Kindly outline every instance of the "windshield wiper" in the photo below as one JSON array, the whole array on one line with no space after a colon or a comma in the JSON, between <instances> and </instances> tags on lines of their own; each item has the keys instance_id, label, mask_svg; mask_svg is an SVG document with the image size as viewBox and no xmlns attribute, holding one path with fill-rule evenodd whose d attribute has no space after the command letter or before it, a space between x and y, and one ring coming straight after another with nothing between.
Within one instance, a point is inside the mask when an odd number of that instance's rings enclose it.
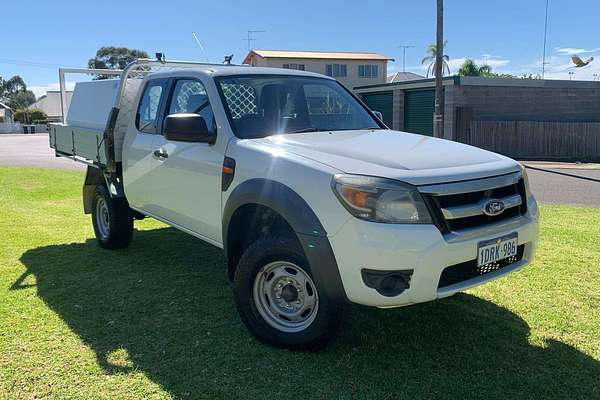
<instances>
[{"instance_id":1,"label":"windshield wiper","mask_svg":"<svg viewBox=\"0 0 600 400\"><path fill-rule=\"evenodd\" d=\"M285 134L302 133L310 132L314 132L329 131L329 130L317 128L315 127L308 127L300 129L296 130L282 132Z\"/></svg>"},{"instance_id":2,"label":"windshield wiper","mask_svg":"<svg viewBox=\"0 0 600 400\"><path fill-rule=\"evenodd\" d=\"M360 130L369 130L382 129L384 128L376 127L366 127L356 128L334 129L327 129L312 127L306 127L308 128L303 128L301 129L283 132L285 134L301 133L312 132L330 132L339 131Z\"/></svg>"}]
</instances>

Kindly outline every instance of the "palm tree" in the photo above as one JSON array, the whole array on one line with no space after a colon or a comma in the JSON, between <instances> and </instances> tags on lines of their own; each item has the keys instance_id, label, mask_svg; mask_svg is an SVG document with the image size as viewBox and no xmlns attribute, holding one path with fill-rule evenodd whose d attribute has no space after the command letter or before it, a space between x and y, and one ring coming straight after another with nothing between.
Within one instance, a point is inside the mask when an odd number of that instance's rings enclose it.
<instances>
[{"instance_id":1,"label":"palm tree","mask_svg":"<svg viewBox=\"0 0 600 400\"><path fill-rule=\"evenodd\" d=\"M458 76L478 76L487 77L492 76L492 69L489 65L485 64L481 65L477 65L472 59L467 58L460 67L458 71Z\"/></svg>"},{"instance_id":2,"label":"palm tree","mask_svg":"<svg viewBox=\"0 0 600 400\"><path fill-rule=\"evenodd\" d=\"M493 71L491 66L487 64L478 65L471 59L467 58L462 64L459 69L457 74L460 76L492 77L497 78L516 78L513 75L505 73L497 73Z\"/></svg>"},{"instance_id":3,"label":"palm tree","mask_svg":"<svg viewBox=\"0 0 600 400\"><path fill-rule=\"evenodd\" d=\"M436 61L437 48L436 44L430 44L427 48L427 53L430 54L422 59L422 64L430 63L427 69L427 77L429 77L430 71L435 77L435 67ZM449 61L449 55L442 55L442 76L445 67L446 70L450 76ZM442 50L446 47L447 41L444 40Z\"/></svg>"}]
</instances>

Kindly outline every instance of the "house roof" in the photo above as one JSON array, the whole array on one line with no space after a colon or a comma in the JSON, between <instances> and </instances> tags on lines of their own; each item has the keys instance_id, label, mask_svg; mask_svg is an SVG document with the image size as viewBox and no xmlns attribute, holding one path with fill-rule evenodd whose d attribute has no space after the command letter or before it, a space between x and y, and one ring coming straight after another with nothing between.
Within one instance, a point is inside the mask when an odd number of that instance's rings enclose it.
<instances>
[{"instance_id":1,"label":"house roof","mask_svg":"<svg viewBox=\"0 0 600 400\"><path fill-rule=\"evenodd\" d=\"M41 96L36 102L32 104L29 108L40 109L44 111L49 117L56 117L61 116L61 106L60 91L47 91L46 95ZM65 113L68 109L73 93L73 91L66 91L65 96L66 103L65 106Z\"/></svg>"},{"instance_id":2,"label":"house roof","mask_svg":"<svg viewBox=\"0 0 600 400\"><path fill-rule=\"evenodd\" d=\"M421 75L410 72L396 72L396 73L387 77L387 82L390 83L415 80L422 79L426 79L426 77Z\"/></svg>"},{"instance_id":3,"label":"house roof","mask_svg":"<svg viewBox=\"0 0 600 400\"><path fill-rule=\"evenodd\" d=\"M336 52L314 51L301 51L279 50L261 50L255 49L250 51L243 61L244 64L250 64L252 56L256 55L262 58L294 58L317 59L330 59L363 60L379 60L384 61L393 60L393 59L379 53L367 52Z\"/></svg>"},{"instance_id":4,"label":"house roof","mask_svg":"<svg viewBox=\"0 0 600 400\"><path fill-rule=\"evenodd\" d=\"M0 108L4 109L8 109L12 111L12 109L8 106L5 104L0 102Z\"/></svg>"}]
</instances>

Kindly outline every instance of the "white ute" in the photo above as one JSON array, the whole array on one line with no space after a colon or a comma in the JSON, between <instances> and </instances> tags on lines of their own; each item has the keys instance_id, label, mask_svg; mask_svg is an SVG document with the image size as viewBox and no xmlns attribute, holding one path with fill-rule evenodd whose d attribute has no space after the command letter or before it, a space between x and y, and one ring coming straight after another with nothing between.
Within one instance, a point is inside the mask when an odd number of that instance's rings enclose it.
<instances>
[{"instance_id":1,"label":"white ute","mask_svg":"<svg viewBox=\"0 0 600 400\"><path fill-rule=\"evenodd\" d=\"M442 298L520 269L532 261L538 236L538 206L528 187L526 171L515 161L500 155L455 142L389 130L374 113L336 80L317 74L293 70L193 63L138 60L127 67L118 79L77 83L66 122L50 126L50 146L59 154L88 164L83 191L84 212L90 213L99 246L111 249L127 247L132 237L134 219L152 217L224 249L237 306L243 322L258 339L273 346L313 350L323 347L337 332L347 302L379 307L399 307Z\"/></svg>"}]
</instances>

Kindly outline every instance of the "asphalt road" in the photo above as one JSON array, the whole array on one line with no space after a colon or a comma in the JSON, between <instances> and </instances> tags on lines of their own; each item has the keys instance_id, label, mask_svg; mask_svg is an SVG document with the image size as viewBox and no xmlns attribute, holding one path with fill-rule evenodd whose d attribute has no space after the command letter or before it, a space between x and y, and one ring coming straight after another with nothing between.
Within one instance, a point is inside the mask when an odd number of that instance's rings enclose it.
<instances>
[{"instance_id":1,"label":"asphalt road","mask_svg":"<svg viewBox=\"0 0 600 400\"><path fill-rule=\"evenodd\" d=\"M46 168L54 168L72 170L84 170L85 166L68 159L55 157L53 150L48 147L48 134L20 135L0 134L0 166L26 166ZM591 207L600 207L600 182L595 182L534 170L528 170L531 188L537 199L543 203L570 204ZM600 180L600 169L570 169L552 169L552 170L596 179Z\"/></svg>"},{"instance_id":2,"label":"asphalt road","mask_svg":"<svg viewBox=\"0 0 600 400\"><path fill-rule=\"evenodd\" d=\"M592 178L599 181L596 182L535 170L528 169L528 173L531 190L540 203L568 204L592 207L600 207L600 170L556 169L549 170L558 172Z\"/></svg>"},{"instance_id":3,"label":"asphalt road","mask_svg":"<svg viewBox=\"0 0 600 400\"><path fill-rule=\"evenodd\" d=\"M0 166L24 166L44 168L53 168L71 170L85 170L84 165L65 158L55 156L54 150L49 147L48 134L0 134Z\"/></svg>"}]
</instances>

